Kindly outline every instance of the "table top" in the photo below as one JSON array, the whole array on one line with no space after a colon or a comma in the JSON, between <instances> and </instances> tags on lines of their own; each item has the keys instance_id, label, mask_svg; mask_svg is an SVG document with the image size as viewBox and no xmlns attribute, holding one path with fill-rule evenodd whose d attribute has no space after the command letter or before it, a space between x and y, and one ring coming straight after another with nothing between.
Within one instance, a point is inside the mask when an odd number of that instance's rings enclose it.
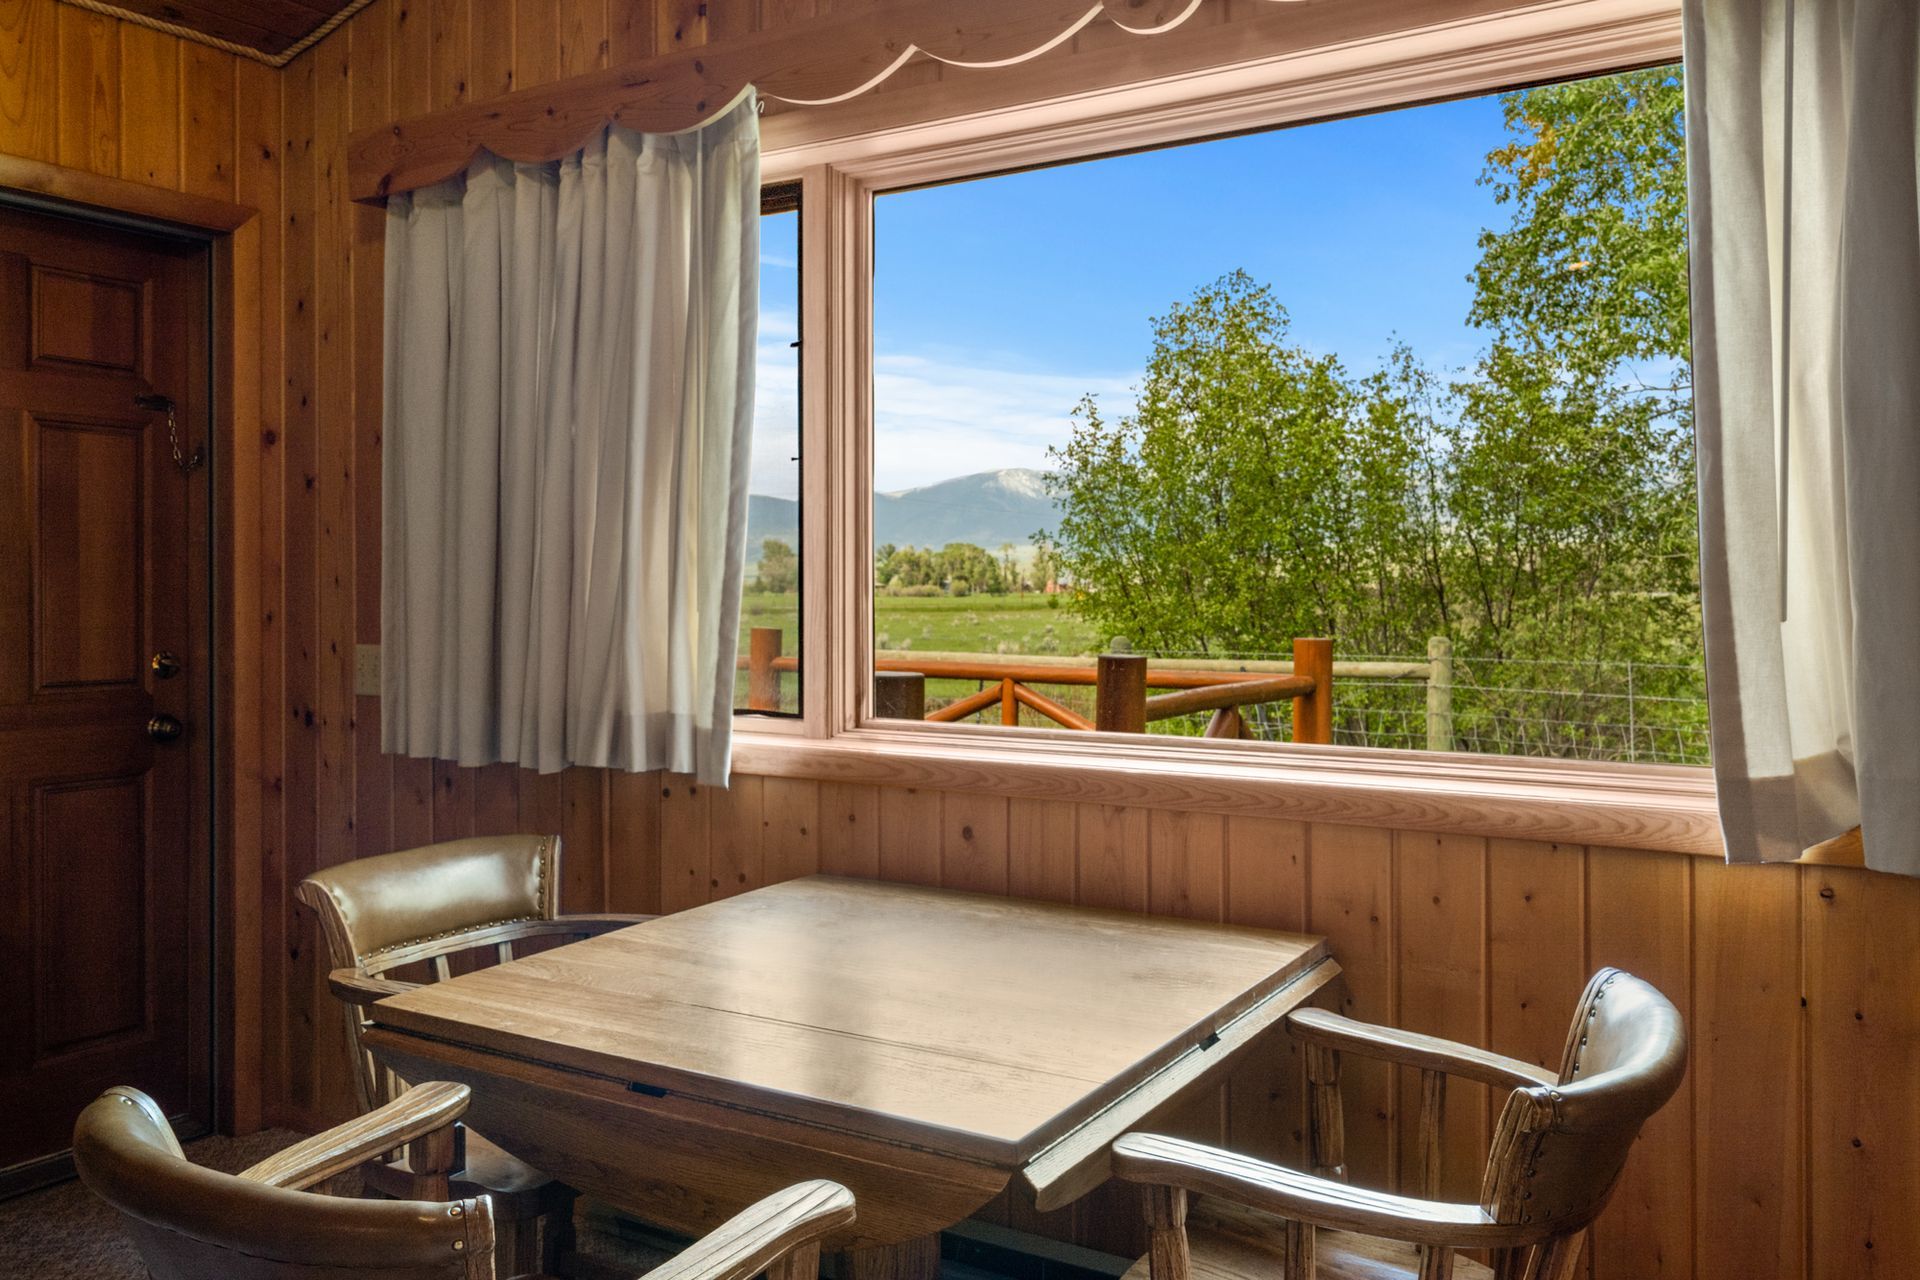
<instances>
[{"instance_id":1,"label":"table top","mask_svg":"<svg viewBox=\"0 0 1920 1280\"><path fill-rule=\"evenodd\" d=\"M765 888L381 1000L370 1013L381 1026L629 1083L1001 1163L1022 1162L1326 958L1324 942L1315 937L867 881L812 877Z\"/></svg>"}]
</instances>

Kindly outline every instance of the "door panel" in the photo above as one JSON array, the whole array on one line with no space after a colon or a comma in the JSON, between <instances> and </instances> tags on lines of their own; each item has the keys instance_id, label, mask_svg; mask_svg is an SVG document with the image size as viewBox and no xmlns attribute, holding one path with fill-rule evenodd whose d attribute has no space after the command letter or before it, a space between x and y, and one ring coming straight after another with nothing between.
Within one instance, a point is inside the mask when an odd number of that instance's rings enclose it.
<instances>
[{"instance_id":1,"label":"door panel","mask_svg":"<svg viewBox=\"0 0 1920 1280\"><path fill-rule=\"evenodd\" d=\"M115 1037L150 1034L155 1002L146 943L150 935L144 782L140 775L36 786L32 790L31 857L37 869L38 911L34 929L37 951L34 976L38 1039L35 1066L43 1066L64 1055ZM90 857L66 856L74 850L89 850Z\"/></svg>"},{"instance_id":2,"label":"door panel","mask_svg":"<svg viewBox=\"0 0 1920 1280\"><path fill-rule=\"evenodd\" d=\"M34 582L36 624L30 639L38 670L37 693L82 686L139 685L146 596L142 588L144 485L141 427L34 420L29 465L36 479L32 537L38 560Z\"/></svg>"},{"instance_id":3,"label":"door panel","mask_svg":"<svg viewBox=\"0 0 1920 1280\"><path fill-rule=\"evenodd\" d=\"M185 472L174 463L165 413L137 406L136 397L159 395L172 399L183 453L207 440L207 247L0 208L0 548L0 736L0 973L0 1116L0 1193L56 1174L77 1112L106 1086L129 1083L146 1091L191 1129L212 1118L207 926L211 873L205 815L209 756L206 468ZM155 741L149 723L169 719L182 727L174 740ZM179 673L164 678L152 660L162 650L179 659Z\"/></svg>"}]
</instances>

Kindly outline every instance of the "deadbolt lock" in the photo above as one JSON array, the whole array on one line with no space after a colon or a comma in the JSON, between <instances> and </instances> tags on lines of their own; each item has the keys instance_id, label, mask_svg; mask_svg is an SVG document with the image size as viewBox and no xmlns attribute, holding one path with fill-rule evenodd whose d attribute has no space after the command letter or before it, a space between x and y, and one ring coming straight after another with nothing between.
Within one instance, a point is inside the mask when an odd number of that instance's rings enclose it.
<instances>
[{"instance_id":1,"label":"deadbolt lock","mask_svg":"<svg viewBox=\"0 0 1920 1280\"><path fill-rule=\"evenodd\" d=\"M171 679L181 671L181 664L177 656L173 652L164 650L154 654L151 660L151 669L156 677L163 680Z\"/></svg>"}]
</instances>

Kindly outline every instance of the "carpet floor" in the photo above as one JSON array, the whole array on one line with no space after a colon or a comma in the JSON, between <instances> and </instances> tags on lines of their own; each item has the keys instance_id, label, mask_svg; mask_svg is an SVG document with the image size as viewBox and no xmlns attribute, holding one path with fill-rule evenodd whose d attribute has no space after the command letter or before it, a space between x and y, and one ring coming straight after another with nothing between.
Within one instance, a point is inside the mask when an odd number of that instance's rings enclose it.
<instances>
[{"instance_id":1,"label":"carpet floor","mask_svg":"<svg viewBox=\"0 0 1920 1280\"><path fill-rule=\"evenodd\" d=\"M120 1229L118 1216L75 1179L0 1202L0 1277L39 1280L146 1280L146 1269ZM637 1276L659 1263L666 1255L615 1233L618 1225L609 1215L585 1213L577 1226L580 1251L605 1268ZM268 1130L241 1138L208 1137L186 1144L185 1150L194 1163L232 1173L249 1167L302 1137L288 1130Z\"/></svg>"}]
</instances>

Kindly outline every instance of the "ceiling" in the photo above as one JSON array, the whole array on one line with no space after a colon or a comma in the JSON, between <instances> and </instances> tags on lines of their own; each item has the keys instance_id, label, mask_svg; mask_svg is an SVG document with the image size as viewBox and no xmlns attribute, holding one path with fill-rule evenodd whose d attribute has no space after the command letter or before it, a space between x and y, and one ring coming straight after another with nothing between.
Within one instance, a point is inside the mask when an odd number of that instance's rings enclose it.
<instances>
[{"instance_id":1,"label":"ceiling","mask_svg":"<svg viewBox=\"0 0 1920 1280\"><path fill-rule=\"evenodd\" d=\"M122 16L151 25L161 24L178 29L181 34L242 53L277 66L308 45L336 16L361 9L369 0L112 0L112 4L88 3L86 9L116 11Z\"/></svg>"}]
</instances>

